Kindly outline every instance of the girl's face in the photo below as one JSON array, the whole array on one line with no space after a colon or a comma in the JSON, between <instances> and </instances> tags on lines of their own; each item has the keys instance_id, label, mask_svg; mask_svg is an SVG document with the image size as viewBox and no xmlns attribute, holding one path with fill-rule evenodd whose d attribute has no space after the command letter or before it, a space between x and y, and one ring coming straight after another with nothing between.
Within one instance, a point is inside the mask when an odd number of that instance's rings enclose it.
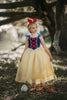
<instances>
[{"instance_id":1,"label":"girl's face","mask_svg":"<svg viewBox=\"0 0 67 100\"><path fill-rule=\"evenodd\" d=\"M36 33L37 31L37 27L34 23L30 28L29 31L32 33Z\"/></svg>"}]
</instances>

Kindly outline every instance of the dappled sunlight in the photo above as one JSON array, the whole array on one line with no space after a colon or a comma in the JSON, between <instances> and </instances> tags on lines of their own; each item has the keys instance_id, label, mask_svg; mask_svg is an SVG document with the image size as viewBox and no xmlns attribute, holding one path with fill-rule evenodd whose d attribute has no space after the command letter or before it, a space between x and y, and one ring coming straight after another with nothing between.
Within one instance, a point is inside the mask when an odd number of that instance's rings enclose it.
<instances>
[{"instance_id":1,"label":"dappled sunlight","mask_svg":"<svg viewBox=\"0 0 67 100\"><path fill-rule=\"evenodd\" d=\"M0 60L0 66L1 64L0 69L0 84L1 90L3 90L2 92L0 91L1 96L3 97L4 94L4 99L5 98L8 98L8 97L13 98L14 96L14 100L18 100L15 98L19 98L19 95L21 99L21 94L25 95L29 95L31 98L32 94L34 99L35 98L34 95L34 94L37 96L41 98L42 96L41 97L41 92L35 94L35 93L25 92L27 93L21 93L20 88L23 83L20 83L20 84L16 82L15 83L15 78L18 65L19 60L22 52L22 49L24 49L25 46L24 46L22 47L21 48L16 50L17 51L11 52L13 51L7 52L1 52L0 55L1 55ZM59 93L59 95L64 92L65 94L66 92L65 88L64 90L64 85L66 84L67 70L67 63L64 63L62 57L61 58L55 54L56 55L52 54L53 56L53 65L56 76L57 74L58 79L57 83L55 83L53 87L52 86L54 92L55 92L56 96L57 95L56 93ZM43 90L42 95L49 95L50 98L50 94L48 94L44 91ZM31 87L30 84L26 83L29 87ZM60 84L62 84L62 88L60 88ZM64 58L64 62L66 59L67 58ZM6 97L5 96L6 94L8 96ZM62 63L62 65L60 64L58 63ZM63 85L62 83L63 81ZM59 90L58 88L59 86Z\"/></svg>"},{"instance_id":2,"label":"dappled sunlight","mask_svg":"<svg viewBox=\"0 0 67 100\"><path fill-rule=\"evenodd\" d=\"M17 49L14 51L7 50L5 49L6 50L1 50L0 53L0 84L1 90L0 92L2 99L7 98L4 100L8 100L6 99L10 98L14 100L18 100L20 96L20 99L21 100L22 97L23 99L26 95L30 97L31 99L33 96L34 100L36 96L37 97L42 98L44 96L49 96L50 98L50 94L47 94L45 91L36 93L30 93L29 91L25 93L22 93L20 89L23 83L19 83L15 81L16 74L18 65L20 60L21 55L25 47L25 45L21 46ZM66 89L64 89L66 85L67 73L67 58L65 57L60 57L58 56L54 53L52 53L53 59L53 65L55 73L58 79L56 83L55 82L52 88L53 90L53 94L54 92L56 95L56 97L54 95L54 98L56 98L58 97L59 99L59 96L57 94L61 95L61 93L64 94L62 93L66 93ZM45 40L45 43L48 49L51 45L51 42L46 42ZM28 83L25 83L27 84L30 89L31 87L32 86ZM60 85L61 83L62 87L60 89ZM17 47L18 43L17 45L14 46ZM52 93L52 98L53 96L53 95Z\"/></svg>"},{"instance_id":3,"label":"dappled sunlight","mask_svg":"<svg viewBox=\"0 0 67 100\"><path fill-rule=\"evenodd\" d=\"M0 0L0 100L67 100L67 56L66 58L67 50L67 28L67 8L66 4L67 4L66 0ZM19 66L20 59L25 47L26 39L26 35L30 33L27 26L28 26L28 18L32 19L32 21L35 17L37 20L37 34L39 34L43 35L43 38L47 48L50 50L53 58L53 62L52 60L55 75L57 76L57 80L52 80L45 83L44 82L45 88L45 90L38 92L29 92L31 91L23 92L21 90L21 86L24 84L28 86L28 90L29 89L33 86L27 82L24 83L15 81L17 70ZM52 90L51 93L47 93L47 89L51 89ZM40 86L39 84L35 87L37 88ZM44 60L43 64L45 62Z\"/></svg>"}]
</instances>

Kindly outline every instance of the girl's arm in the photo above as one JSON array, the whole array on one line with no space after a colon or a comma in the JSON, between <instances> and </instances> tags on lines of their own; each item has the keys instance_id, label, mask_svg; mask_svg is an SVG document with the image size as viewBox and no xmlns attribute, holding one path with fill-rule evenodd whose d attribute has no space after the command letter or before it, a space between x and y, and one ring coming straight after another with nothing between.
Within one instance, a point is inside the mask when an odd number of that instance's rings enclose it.
<instances>
[{"instance_id":1,"label":"girl's arm","mask_svg":"<svg viewBox=\"0 0 67 100\"><path fill-rule=\"evenodd\" d=\"M20 59L20 62L25 51L28 47L28 36L26 39L25 47Z\"/></svg>"},{"instance_id":2,"label":"girl's arm","mask_svg":"<svg viewBox=\"0 0 67 100\"><path fill-rule=\"evenodd\" d=\"M41 37L43 36L39 37L42 45L44 49L49 56L51 61L52 61L52 57L50 52L48 48L46 47L43 37Z\"/></svg>"}]
</instances>

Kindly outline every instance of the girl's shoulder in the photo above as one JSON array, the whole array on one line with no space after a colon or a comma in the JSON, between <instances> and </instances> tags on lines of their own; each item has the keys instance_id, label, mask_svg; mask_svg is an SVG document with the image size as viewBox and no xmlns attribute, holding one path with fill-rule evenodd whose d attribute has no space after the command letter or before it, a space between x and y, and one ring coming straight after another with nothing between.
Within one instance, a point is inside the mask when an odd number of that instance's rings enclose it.
<instances>
[{"instance_id":1,"label":"girl's shoulder","mask_svg":"<svg viewBox=\"0 0 67 100\"><path fill-rule=\"evenodd\" d=\"M38 34L37 38L38 37L42 37L44 35ZM30 37L30 35L28 34L24 35L27 37Z\"/></svg>"},{"instance_id":2,"label":"girl's shoulder","mask_svg":"<svg viewBox=\"0 0 67 100\"><path fill-rule=\"evenodd\" d=\"M40 34L37 36L42 37L44 36Z\"/></svg>"},{"instance_id":3,"label":"girl's shoulder","mask_svg":"<svg viewBox=\"0 0 67 100\"><path fill-rule=\"evenodd\" d=\"M24 36L28 37L31 35L27 34Z\"/></svg>"}]
</instances>

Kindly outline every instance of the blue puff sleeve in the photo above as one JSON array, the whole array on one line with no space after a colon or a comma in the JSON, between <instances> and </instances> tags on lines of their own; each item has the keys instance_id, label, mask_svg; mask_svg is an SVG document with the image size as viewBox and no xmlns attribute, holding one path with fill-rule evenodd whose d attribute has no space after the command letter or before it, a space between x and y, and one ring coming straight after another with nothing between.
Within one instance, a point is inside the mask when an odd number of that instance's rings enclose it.
<instances>
[{"instance_id":1,"label":"blue puff sleeve","mask_svg":"<svg viewBox=\"0 0 67 100\"><path fill-rule=\"evenodd\" d=\"M26 34L25 36L28 37L30 36Z\"/></svg>"},{"instance_id":2,"label":"blue puff sleeve","mask_svg":"<svg viewBox=\"0 0 67 100\"><path fill-rule=\"evenodd\" d=\"M40 37L44 35L39 34L39 38Z\"/></svg>"}]
</instances>

